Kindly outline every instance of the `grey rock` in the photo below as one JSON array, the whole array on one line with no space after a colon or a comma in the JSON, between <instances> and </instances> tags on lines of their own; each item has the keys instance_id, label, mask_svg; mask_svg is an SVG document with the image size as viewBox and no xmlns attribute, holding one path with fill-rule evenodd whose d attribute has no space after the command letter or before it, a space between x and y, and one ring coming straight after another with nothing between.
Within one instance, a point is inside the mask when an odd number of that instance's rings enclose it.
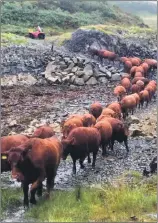
<instances>
[{"instance_id":1,"label":"grey rock","mask_svg":"<svg viewBox=\"0 0 158 223\"><path fill-rule=\"evenodd\" d=\"M74 81L75 84L80 86L84 85L84 80L85 79L76 77Z\"/></svg>"},{"instance_id":2,"label":"grey rock","mask_svg":"<svg viewBox=\"0 0 158 223\"><path fill-rule=\"evenodd\" d=\"M76 74L78 77L82 77L84 75L84 71L79 71L79 69L76 73Z\"/></svg>"},{"instance_id":3,"label":"grey rock","mask_svg":"<svg viewBox=\"0 0 158 223\"><path fill-rule=\"evenodd\" d=\"M112 76L112 75L110 71L107 71L106 73L106 77L110 79Z\"/></svg>"},{"instance_id":4,"label":"grey rock","mask_svg":"<svg viewBox=\"0 0 158 223\"><path fill-rule=\"evenodd\" d=\"M76 67L73 67L72 72L75 73L76 73L78 69L77 65Z\"/></svg>"},{"instance_id":5,"label":"grey rock","mask_svg":"<svg viewBox=\"0 0 158 223\"><path fill-rule=\"evenodd\" d=\"M101 67L100 66L99 71L106 74L108 71L105 67Z\"/></svg>"},{"instance_id":6,"label":"grey rock","mask_svg":"<svg viewBox=\"0 0 158 223\"><path fill-rule=\"evenodd\" d=\"M91 65L89 64L87 64L84 69L83 71L85 75L90 76L94 75L93 74L93 69Z\"/></svg>"},{"instance_id":7,"label":"grey rock","mask_svg":"<svg viewBox=\"0 0 158 223\"><path fill-rule=\"evenodd\" d=\"M72 70L72 69L75 65L72 61L71 63L68 67L68 69Z\"/></svg>"},{"instance_id":8,"label":"grey rock","mask_svg":"<svg viewBox=\"0 0 158 223\"><path fill-rule=\"evenodd\" d=\"M113 81L117 81L121 80L121 77L119 73L115 73L117 74L112 75L111 80Z\"/></svg>"},{"instance_id":9,"label":"grey rock","mask_svg":"<svg viewBox=\"0 0 158 223\"><path fill-rule=\"evenodd\" d=\"M107 84L108 82L107 78L105 77L99 77L98 80L100 83Z\"/></svg>"},{"instance_id":10,"label":"grey rock","mask_svg":"<svg viewBox=\"0 0 158 223\"><path fill-rule=\"evenodd\" d=\"M97 81L95 77L91 77L86 83L88 85L96 85L97 83Z\"/></svg>"},{"instance_id":11,"label":"grey rock","mask_svg":"<svg viewBox=\"0 0 158 223\"><path fill-rule=\"evenodd\" d=\"M136 116L132 115L128 118L128 121L132 124L136 124L140 123L139 117L138 119Z\"/></svg>"}]
</instances>

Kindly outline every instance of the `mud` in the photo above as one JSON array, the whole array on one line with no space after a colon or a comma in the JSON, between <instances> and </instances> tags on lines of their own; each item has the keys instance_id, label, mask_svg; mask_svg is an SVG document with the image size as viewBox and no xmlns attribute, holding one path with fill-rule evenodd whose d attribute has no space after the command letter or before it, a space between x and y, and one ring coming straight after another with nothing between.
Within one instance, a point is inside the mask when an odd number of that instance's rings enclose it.
<instances>
[{"instance_id":1,"label":"mud","mask_svg":"<svg viewBox=\"0 0 158 223\"><path fill-rule=\"evenodd\" d=\"M30 122L36 118L40 123L44 121L56 125L57 134L60 138L60 131L59 124L63 118L65 118L68 114L88 112L89 105L95 101L100 101L103 105L116 100L112 93L113 85L110 83L105 86L85 87L79 88L72 90L65 86L46 86L40 87L36 86L26 87L15 87L2 89L2 100L1 104L2 108L2 114L1 123L2 135L25 132L30 126ZM142 173L144 167L149 165L150 162L156 154L157 150L156 142L156 138L152 137L148 140L144 137L137 137L133 138L129 137L129 145L130 151L127 157L126 150L123 144L115 143L114 148L114 152L109 151L109 155L107 158L103 158L99 152L96 163L96 167L94 171L89 163L86 161L85 170L81 170L77 164L77 176L72 176L72 162L70 157L65 161L61 161L57 174L55 182L55 189L66 190L71 189L80 184L85 185L91 185L103 183L116 180L114 179L125 171L132 170L136 170ZM22 206L22 199L21 201L21 207L14 209L14 207L11 214L9 210L6 214L7 218L3 222L16 221L24 221L24 210ZM144 108L136 111L135 116L142 120L145 115L151 114L155 115L157 114L151 111L155 111L156 107L155 101L152 101L147 108ZM20 187L19 183L13 181L10 177L10 172L6 173L2 173L1 178L2 187ZM13 120L17 121L15 125L9 125Z\"/></svg>"}]
</instances>

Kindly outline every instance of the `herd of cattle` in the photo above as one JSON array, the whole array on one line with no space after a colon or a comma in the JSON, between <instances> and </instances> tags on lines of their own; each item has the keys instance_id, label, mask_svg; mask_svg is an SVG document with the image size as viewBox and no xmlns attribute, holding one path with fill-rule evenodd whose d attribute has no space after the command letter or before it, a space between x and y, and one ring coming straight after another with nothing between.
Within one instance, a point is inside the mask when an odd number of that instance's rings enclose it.
<instances>
[{"instance_id":1,"label":"herd of cattle","mask_svg":"<svg viewBox=\"0 0 158 223\"><path fill-rule=\"evenodd\" d=\"M124 64L126 70L129 69L129 72L124 74L119 85L115 87L114 94L118 97L118 101L113 102L109 104L104 108L98 101L90 105L89 111L90 112L82 115L78 114L71 115L68 119L61 121L61 128L62 136L60 141L55 135L55 131L49 126L43 126L36 129L32 136L20 135L15 135L5 136L1 138L1 168L2 172L6 171L10 171L13 178L21 182L22 182L24 197L24 206L28 206L29 202L35 205L36 201L35 197L36 191L38 196L42 196L42 183L46 177L47 194L49 198L51 188L54 186L54 181L61 158L63 158L65 161L69 153L73 161L73 173L76 174L76 161L79 160L80 167L85 168L83 163L86 157L88 158L88 163L91 163L90 153L93 153L92 168L95 168L96 159L99 148L101 148L103 156L107 155L107 147L113 151L114 141L124 142L127 152L129 151L128 144L128 125L126 125L124 121L131 111L132 113L146 102L146 106L155 96L157 82L148 79L149 70L151 71L157 67L157 61L151 59L147 59L143 61L139 58L124 58L126 57L120 59ZM104 53L105 58L114 58L112 54ZM31 196L29 201L28 196L29 184L31 184L30 192Z\"/></svg>"}]
</instances>

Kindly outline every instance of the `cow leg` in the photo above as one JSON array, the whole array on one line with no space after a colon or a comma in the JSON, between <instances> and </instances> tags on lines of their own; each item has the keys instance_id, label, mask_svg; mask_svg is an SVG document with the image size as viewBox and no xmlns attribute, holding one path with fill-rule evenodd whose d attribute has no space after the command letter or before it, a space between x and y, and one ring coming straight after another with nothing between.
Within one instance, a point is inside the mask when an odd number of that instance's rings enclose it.
<instances>
[{"instance_id":1,"label":"cow leg","mask_svg":"<svg viewBox=\"0 0 158 223\"><path fill-rule=\"evenodd\" d=\"M115 140L113 138L111 141L111 149L113 152L114 142Z\"/></svg>"},{"instance_id":2,"label":"cow leg","mask_svg":"<svg viewBox=\"0 0 158 223\"><path fill-rule=\"evenodd\" d=\"M76 174L76 159L73 159L73 174Z\"/></svg>"},{"instance_id":3,"label":"cow leg","mask_svg":"<svg viewBox=\"0 0 158 223\"><path fill-rule=\"evenodd\" d=\"M88 163L91 163L90 152L88 155Z\"/></svg>"},{"instance_id":4,"label":"cow leg","mask_svg":"<svg viewBox=\"0 0 158 223\"><path fill-rule=\"evenodd\" d=\"M41 184L45 178L46 175L44 170L41 170L40 175L37 180L33 183L31 187L31 191L38 188Z\"/></svg>"},{"instance_id":5,"label":"cow leg","mask_svg":"<svg viewBox=\"0 0 158 223\"><path fill-rule=\"evenodd\" d=\"M43 187L42 182L39 187L37 189L37 195L38 197L42 196L42 191Z\"/></svg>"},{"instance_id":6,"label":"cow leg","mask_svg":"<svg viewBox=\"0 0 158 223\"><path fill-rule=\"evenodd\" d=\"M35 204L36 204L35 194L37 190L37 188L32 190L31 189L31 194L30 203Z\"/></svg>"},{"instance_id":7,"label":"cow leg","mask_svg":"<svg viewBox=\"0 0 158 223\"><path fill-rule=\"evenodd\" d=\"M81 167L79 168L84 169L85 166L83 164L83 160L81 159L79 160L80 166Z\"/></svg>"},{"instance_id":8,"label":"cow leg","mask_svg":"<svg viewBox=\"0 0 158 223\"><path fill-rule=\"evenodd\" d=\"M23 186L24 200L24 207L28 207L29 206L28 193L29 187L28 186L29 184L25 182L24 182L22 186Z\"/></svg>"},{"instance_id":9,"label":"cow leg","mask_svg":"<svg viewBox=\"0 0 158 223\"><path fill-rule=\"evenodd\" d=\"M54 184L55 176L57 174L51 175L53 174L47 176L47 181L46 185L47 189L47 194L49 198L51 189L52 188L53 189L54 188Z\"/></svg>"},{"instance_id":10,"label":"cow leg","mask_svg":"<svg viewBox=\"0 0 158 223\"><path fill-rule=\"evenodd\" d=\"M127 139L124 139L124 143L128 154L129 151L128 144L128 143Z\"/></svg>"},{"instance_id":11,"label":"cow leg","mask_svg":"<svg viewBox=\"0 0 158 223\"><path fill-rule=\"evenodd\" d=\"M104 144L102 146L103 151L102 149L102 156L107 156L106 146L108 145Z\"/></svg>"},{"instance_id":12,"label":"cow leg","mask_svg":"<svg viewBox=\"0 0 158 223\"><path fill-rule=\"evenodd\" d=\"M97 153L95 152L93 152L93 157L92 168L95 168L96 157Z\"/></svg>"}]
</instances>

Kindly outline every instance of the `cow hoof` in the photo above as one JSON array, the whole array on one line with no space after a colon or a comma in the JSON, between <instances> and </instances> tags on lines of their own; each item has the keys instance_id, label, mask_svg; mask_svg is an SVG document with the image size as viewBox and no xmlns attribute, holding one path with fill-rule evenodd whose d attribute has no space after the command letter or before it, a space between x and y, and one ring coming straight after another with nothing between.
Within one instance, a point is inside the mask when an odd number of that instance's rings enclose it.
<instances>
[{"instance_id":1,"label":"cow hoof","mask_svg":"<svg viewBox=\"0 0 158 223\"><path fill-rule=\"evenodd\" d=\"M83 165L82 164L80 168L83 169L86 167Z\"/></svg>"},{"instance_id":2,"label":"cow hoof","mask_svg":"<svg viewBox=\"0 0 158 223\"><path fill-rule=\"evenodd\" d=\"M37 203L35 199L30 199L30 203L35 205Z\"/></svg>"},{"instance_id":3,"label":"cow hoof","mask_svg":"<svg viewBox=\"0 0 158 223\"><path fill-rule=\"evenodd\" d=\"M37 196L40 197L42 196L42 192L37 192Z\"/></svg>"},{"instance_id":4,"label":"cow hoof","mask_svg":"<svg viewBox=\"0 0 158 223\"><path fill-rule=\"evenodd\" d=\"M88 163L91 163L91 159L88 159Z\"/></svg>"}]
</instances>

